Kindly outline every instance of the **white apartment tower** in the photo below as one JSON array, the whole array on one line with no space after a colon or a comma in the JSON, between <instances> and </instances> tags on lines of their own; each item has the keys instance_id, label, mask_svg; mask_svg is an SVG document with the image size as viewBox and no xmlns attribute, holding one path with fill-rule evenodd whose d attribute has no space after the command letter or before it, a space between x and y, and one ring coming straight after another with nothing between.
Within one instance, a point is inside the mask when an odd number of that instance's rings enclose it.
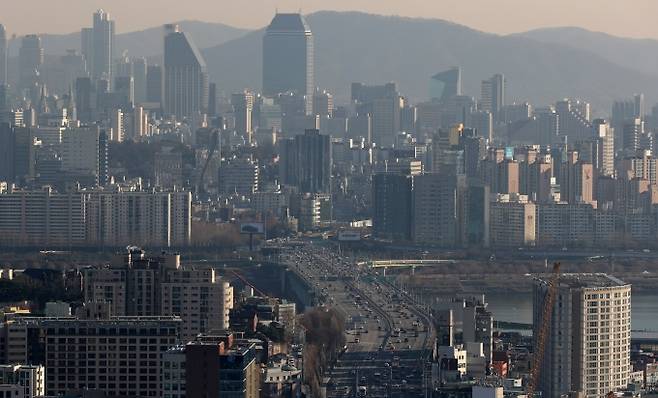
<instances>
[{"instance_id":1,"label":"white apartment tower","mask_svg":"<svg viewBox=\"0 0 658 398\"><path fill-rule=\"evenodd\" d=\"M540 372L539 390L544 398L557 398L565 394L576 392L582 393L585 398L595 398L604 397L610 392L626 387L631 369L630 358L631 310L631 286L616 278L605 274L562 274L560 277ZM550 277L536 277L534 289L534 312L533 316L534 334L536 336L542 321L542 314Z\"/></svg>"}]
</instances>

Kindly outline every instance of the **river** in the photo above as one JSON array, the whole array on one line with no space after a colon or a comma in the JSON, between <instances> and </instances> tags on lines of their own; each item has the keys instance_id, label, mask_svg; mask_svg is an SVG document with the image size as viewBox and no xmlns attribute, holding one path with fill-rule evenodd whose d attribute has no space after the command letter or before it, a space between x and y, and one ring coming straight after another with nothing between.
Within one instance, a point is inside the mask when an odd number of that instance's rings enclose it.
<instances>
[{"instance_id":1,"label":"river","mask_svg":"<svg viewBox=\"0 0 658 398\"><path fill-rule=\"evenodd\" d=\"M493 314L495 320L525 323L532 324L532 315L533 311L532 298L532 294L489 294L485 297L489 305L489 309ZM658 331L658 295L654 294L637 294L632 296L632 304L631 313L633 330L649 330Z\"/></svg>"}]
</instances>

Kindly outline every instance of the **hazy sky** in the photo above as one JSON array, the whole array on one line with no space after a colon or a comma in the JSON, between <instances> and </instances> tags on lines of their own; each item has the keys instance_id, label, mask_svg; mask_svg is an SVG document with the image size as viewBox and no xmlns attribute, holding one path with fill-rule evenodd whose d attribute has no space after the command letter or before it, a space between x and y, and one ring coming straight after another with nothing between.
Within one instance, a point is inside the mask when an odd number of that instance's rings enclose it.
<instances>
[{"instance_id":1,"label":"hazy sky","mask_svg":"<svg viewBox=\"0 0 658 398\"><path fill-rule=\"evenodd\" d=\"M193 19L212 22L220 22L239 27L256 28L267 24L277 8L281 11L296 11L300 9L305 13L321 10L354 10L382 14L445 19L485 31L499 33L509 33L550 26L577 26L622 36L658 39L658 24L654 23L658 12L658 0L418 0L102 0L46 0L20 1L0 0L0 22L6 25L10 34L43 33L67 33L79 30L81 26L90 25L92 12L98 8L105 8L116 21L118 32L132 31L185 19Z\"/></svg>"}]
</instances>

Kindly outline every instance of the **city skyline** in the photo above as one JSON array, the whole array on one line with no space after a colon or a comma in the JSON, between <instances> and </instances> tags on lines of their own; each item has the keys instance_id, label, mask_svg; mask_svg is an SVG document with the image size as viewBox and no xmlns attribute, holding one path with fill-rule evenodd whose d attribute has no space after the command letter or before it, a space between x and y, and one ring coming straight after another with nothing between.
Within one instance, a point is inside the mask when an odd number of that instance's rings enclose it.
<instances>
[{"instance_id":1,"label":"city skyline","mask_svg":"<svg viewBox=\"0 0 658 398\"><path fill-rule=\"evenodd\" d=\"M302 1L298 0L262 1L248 13L226 1L192 0L182 12L174 0L147 0L137 3L120 0L109 3L105 1L68 0L62 3L41 4L38 13L28 4L16 4L2 12L9 37L33 33L44 34L66 34L74 32L88 20L88 15L101 8L111 13L117 24L117 34L142 30L174 21L193 20L225 24L231 26L251 30L266 27L274 12L300 12L307 14L325 10L338 11L359 11L367 13L415 18L442 19L483 31L503 35L550 27L576 27L623 37L636 38L658 39L658 27L651 23L651 16L658 12L658 4L650 0L638 0L632 9L622 2L586 0L576 3L565 0L536 4L529 9L522 0L510 0L502 4L480 0L465 2L427 2L419 0L403 3L381 2L374 5L364 0L356 1L338 0L329 5L319 0ZM68 13L66 20L50 18L64 10ZM28 20L21 18L28 13L33 17ZM158 13L152 12L157 4Z\"/></svg>"}]
</instances>

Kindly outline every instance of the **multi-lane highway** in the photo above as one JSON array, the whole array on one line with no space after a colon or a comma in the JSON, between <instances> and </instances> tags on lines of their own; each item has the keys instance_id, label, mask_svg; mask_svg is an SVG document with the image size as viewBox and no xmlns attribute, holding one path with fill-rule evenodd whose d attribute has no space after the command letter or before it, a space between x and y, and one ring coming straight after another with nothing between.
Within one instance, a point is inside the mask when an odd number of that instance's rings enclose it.
<instances>
[{"instance_id":1,"label":"multi-lane highway","mask_svg":"<svg viewBox=\"0 0 658 398\"><path fill-rule=\"evenodd\" d=\"M330 379L328 390L328 397L425 397L429 378L428 360L431 355L434 338L433 326L425 311L417 307L409 296L367 268L357 266L354 259L342 256L330 247L316 245L309 242L290 251L284 256L284 260L310 284L320 295L324 304L335 308L346 316L346 350L327 374Z\"/></svg>"}]
</instances>

